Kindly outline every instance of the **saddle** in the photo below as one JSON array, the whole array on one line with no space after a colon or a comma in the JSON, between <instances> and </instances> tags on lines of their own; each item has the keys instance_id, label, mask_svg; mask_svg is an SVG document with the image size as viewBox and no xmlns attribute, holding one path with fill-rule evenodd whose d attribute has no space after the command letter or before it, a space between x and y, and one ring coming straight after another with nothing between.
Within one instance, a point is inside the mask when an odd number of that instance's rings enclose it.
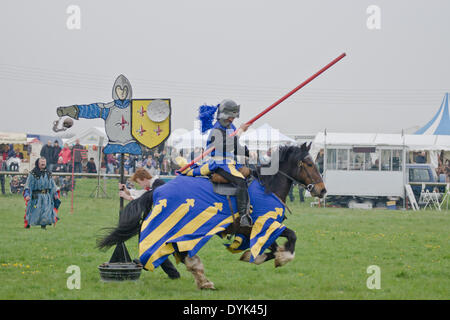
<instances>
[{"instance_id":1,"label":"saddle","mask_svg":"<svg viewBox=\"0 0 450 320\"><path fill-rule=\"evenodd\" d=\"M228 196L234 196L236 193L237 187L232 184L225 178L219 174L215 173L213 173L210 178L210 180L213 186L213 191L218 194ZM249 176L251 172L249 168L244 166L239 169L239 173L240 171L246 179Z\"/></svg>"}]
</instances>

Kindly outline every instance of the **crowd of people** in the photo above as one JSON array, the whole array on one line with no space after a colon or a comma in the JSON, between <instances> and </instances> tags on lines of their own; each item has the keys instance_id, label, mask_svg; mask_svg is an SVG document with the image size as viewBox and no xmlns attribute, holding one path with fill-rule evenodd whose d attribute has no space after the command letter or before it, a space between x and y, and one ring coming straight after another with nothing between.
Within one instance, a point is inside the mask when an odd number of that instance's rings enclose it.
<instances>
[{"instance_id":1,"label":"crowd of people","mask_svg":"<svg viewBox=\"0 0 450 320\"><path fill-rule=\"evenodd\" d=\"M86 151L85 147L81 145L79 140L76 140L76 144L71 147L66 143L61 147L57 139L53 143L49 140L42 148L40 152L40 156L46 159L47 163L48 170L51 172L71 172L73 167L73 171L77 173L83 172L83 167L82 163ZM94 162L94 169L93 173L97 172L96 171Z\"/></svg>"},{"instance_id":2,"label":"crowd of people","mask_svg":"<svg viewBox=\"0 0 450 320\"><path fill-rule=\"evenodd\" d=\"M132 175L139 168L144 168L153 176L175 175L175 172L178 168L168 153L167 149L163 149L162 151L154 150L147 150L141 155L130 155L126 154L124 157L124 173L127 175ZM108 154L104 156L104 162L106 165L106 173L119 173L120 168L121 156L120 154Z\"/></svg>"}]
</instances>

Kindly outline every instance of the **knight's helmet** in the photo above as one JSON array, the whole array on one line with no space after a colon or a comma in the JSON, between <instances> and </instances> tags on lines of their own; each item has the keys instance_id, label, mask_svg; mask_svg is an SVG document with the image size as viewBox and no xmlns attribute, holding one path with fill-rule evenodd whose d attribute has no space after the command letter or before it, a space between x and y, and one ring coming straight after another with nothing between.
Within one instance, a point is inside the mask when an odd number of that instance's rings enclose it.
<instances>
[{"instance_id":1,"label":"knight's helmet","mask_svg":"<svg viewBox=\"0 0 450 320\"><path fill-rule=\"evenodd\" d=\"M132 89L131 85L129 81L123 74L119 75L115 81L112 91L112 96L114 100L130 100L132 97ZM118 91L122 91L126 94L124 98L119 97Z\"/></svg>"},{"instance_id":2,"label":"knight's helmet","mask_svg":"<svg viewBox=\"0 0 450 320\"><path fill-rule=\"evenodd\" d=\"M219 105L217 114L217 118L218 120L222 120L227 119L231 117L235 118L239 118L240 109L240 105L236 104L237 103L232 100L228 99L224 99Z\"/></svg>"}]
</instances>

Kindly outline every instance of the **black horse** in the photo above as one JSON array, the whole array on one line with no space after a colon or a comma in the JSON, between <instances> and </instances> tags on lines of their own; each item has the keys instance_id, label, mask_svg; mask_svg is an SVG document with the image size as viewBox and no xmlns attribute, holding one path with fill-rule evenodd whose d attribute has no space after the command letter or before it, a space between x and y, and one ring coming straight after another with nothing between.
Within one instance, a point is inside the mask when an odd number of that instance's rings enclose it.
<instances>
[{"instance_id":1,"label":"black horse","mask_svg":"<svg viewBox=\"0 0 450 320\"><path fill-rule=\"evenodd\" d=\"M293 182L303 185L312 195L321 198L325 195L326 191L322 178L312 158L309 154L310 146L305 143L301 147L295 146L283 146L278 148L279 165L277 173L273 175L262 175L263 169L259 167L252 171L253 178L257 179L260 184L264 186L267 193L274 193L284 204ZM96 245L100 248L108 248L139 234L142 222L149 213L153 205L152 192L148 192L143 196L130 202L124 209L120 217L118 226L112 229L110 233L99 240ZM282 247L274 241L269 248L269 252L260 255L253 261L256 265L275 258L275 266L281 266L294 259L296 236L293 230L286 228L280 235L288 240ZM198 287L202 289L214 289L214 284L205 277L203 264L198 256L189 257L186 252L176 252L188 269L194 276ZM252 229L248 227L240 227L238 218L224 231L229 234L239 233L249 237ZM162 268L170 275L166 270L175 270L168 258ZM250 261L250 251L246 251L241 257L241 261Z\"/></svg>"}]
</instances>

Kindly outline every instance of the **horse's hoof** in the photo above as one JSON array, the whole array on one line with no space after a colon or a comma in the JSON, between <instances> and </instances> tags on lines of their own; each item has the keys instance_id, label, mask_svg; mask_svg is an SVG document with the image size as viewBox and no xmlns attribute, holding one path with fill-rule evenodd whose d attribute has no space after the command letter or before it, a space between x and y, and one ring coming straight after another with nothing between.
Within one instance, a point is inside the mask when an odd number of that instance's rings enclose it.
<instances>
[{"instance_id":1,"label":"horse's hoof","mask_svg":"<svg viewBox=\"0 0 450 320\"><path fill-rule=\"evenodd\" d=\"M257 265L259 265L265 262L267 258L267 254L263 253L262 255L258 255L255 259L253 263Z\"/></svg>"},{"instance_id":2,"label":"horse's hoof","mask_svg":"<svg viewBox=\"0 0 450 320\"><path fill-rule=\"evenodd\" d=\"M275 253L275 267L280 267L288 263L289 262L294 259L295 255L295 253L291 253L290 251L286 251L284 247L285 246L279 246L276 252Z\"/></svg>"},{"instance_id":3,"label":"horse's hoof","mask_svg":"<svg viewBox=\"0 0 450 320\"><path fill-rule=\"evenodd\" d=\"M200 289L205 290L203 289L212 290L216 290L215 286L214 288L214 283L210 281L208 281L204 283L200 286Z\"/></svg>"},{"instance_id":4,"label":"horse's hoof","mask_svg":"<svg viewBox=\"0 0 450 320\"><path fill-rule=\"evenodd\" d=\"M251 254L250 250L245 251L242 255L241 254L240 261L249 262L250 260Z\"/></svg>"}]
</instances>

